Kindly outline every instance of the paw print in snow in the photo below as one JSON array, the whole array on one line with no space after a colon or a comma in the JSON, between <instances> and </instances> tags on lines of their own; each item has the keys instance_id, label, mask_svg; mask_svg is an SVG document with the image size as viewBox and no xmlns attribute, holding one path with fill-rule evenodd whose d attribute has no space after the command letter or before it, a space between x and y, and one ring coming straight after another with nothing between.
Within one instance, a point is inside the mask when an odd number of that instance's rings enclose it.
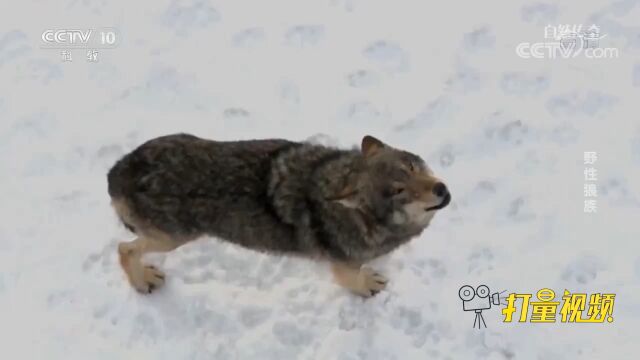
<instances>
[{"instance_id":1,"label":"paw print in snow","mask_svg":"<svg viewBox=\"0 0 640 360\"><path fill-rule=\"evenodd\" d=\"M313 46L318 45L324 36L324 27L320 25L301 25L290 28L285 35L286 43L291 46L300 48L309 46Z\"/></svg>"},{"instance_id":2,"label":"paw print in snow","mask_svg":"<svg viewBox=\"0 0 640 360\"><path fill-rule=\"evenodd\" d=\"M588 256L584 256L573 261L566 266L561 276L562 280L572 283L576 283L582 285L588 284L589 283L596 279L598 272L603 269L602 263L594 257Z\"/></svg>"},{"instance_id":3,"label":"paw print in snow","mask_svg":"<svg viewBox=\"0 0 640 360\"><path fill-rule=\"evenodd\" d=\"M31 48L28 44L27 36L22 31L14 30L3 34L5 35L0 36L0 68L6 63L23 56L30 52Z\"/></svg>"},{"instance_id":4,"label":"paw print in snow","mask_svg":"<svg viewBox=\"0 0 640 360\"><path fill-rule=\"evenodd\" d=\"M253 47L258 45L264 42L266 36L263 29L259 28L251 28L243 30L237 33L233 36L232 41L233 45L237 47Z\"/></svg>"},{"instance_id":5,"label":"paw print in snow","mask_svg":"<svg viewBox=\"0 0 640 360\"><path fill-rule=\"evenodd\" d=\"M409 56L405 50L394 44L384 41L376 41L364 49L364 56L384 70L393 73L409 71Z\"/></svg>"},{"instance_id":6,"label":"paw print in snow","mask_svg":"<svg viewBox=\"0 0 640 360\"><path fill-rule=\"evenodd\" d=\"M179 36L187 36L195 30L205 28L216 22L220 21L220 14L206 2L201 0L196 0L190 1L190 4L181 4L185 2L174 1L168 7L165 12L162 20L164 25L170 28Z\"/></svg>"},{"instance_id":7,"label":"paw print in snow","mask_svg":"<svg viewBox=\"0 0 640 360\"><path fill-rule=\"evenodd\" d=\"M485 130L485 135L489 141L495 141L508 144L521 145L529 132L528 126L520 120L513 120L496 127L491 127Z\"/></svg>"},{"instance_id":8,"label":"paw print in snow","mask_svg":"<svg viewBox=\"0 0 640 360\"><path fill-rule=\"evenodd\" d=\"M465 94L471 92L480 90L483 86L484 82L480 74L477 70L467 66L459 66L457 69L455 74L448 79L446 83L449 90Z\"/></svg>"},{"instance_id":9,"label":"paw print in snow","mask_svg":"<svg viewBox=\"0 0 640 360\"><path fill-rule=\"evenodd\" d=\"M485 247L478 250L473 251L468 258L469 263L468 272L473 274L480 275L487 271L493 270L494 256L493 252L488 248Z\"/></svg>"},{"instance_id":10,"label":"paw print in snow","mask_svg":"<svg viewBox=\"0 0 640 360\"><path fill-rule=\"evenodd\" d=\"M468 33L464 35L464 39L463 42L466 49L470 51L476 51L484 49L489 49L493 47L495 43L495 35L493 35L489 27L485 26L478 29Z\"/></svg>"},{"instance_id":11,"label":"paw print in snow","mask_svg":"<svg viewBox=\"0 0 640 360\"><path fill-rule=\"evenodd\" d=\"M549 88L550 83L550 79L547 75L535 74L531 74L523 72L510 72L502 75L500 85L504 93L509 95L526 96L537 95Z\"/></svg>"},{"instance_id":12,"label":"paw print in snow","mask_svg":"<svg viewBox=\"0 0 640 360\"><path fill-rule=\"evenodd\" d=\"M286 346L290 346L303 347L308 345L312 342L313 338L313 334L306 328L302 328L298 326L292 322L281 322L274 323L272 330L275 337L279 342Z\"/></svg>"},{"instance_id":13,"label":"paw print in snow","mask_svg":"<svg viewBox=\"0 0 640 360\"><path fill-rule=\"evenodd\" d=\"M358 88L364 88L373 86L379 83L379 78L374 72L365 70L357 70L347 75L347 82L351 87Z\"/></svg>"},{"instance_id":14,"label":"paw print in snow","mask_svg":"<svg viewBox=\"0 0 640 360\"><path fill-rule=\"evenodd\" d=\"M241 108L229 108L225 110L224 111L223 116L227 119L233 119L244 118L249 117L250 113L246 110Z\"/></svg>"},{"instance_id":15,"label":"paw print in snow","mask_svg":"<svg viewBox=\"0 0 640 360\"><path fill-rule=\"evenodd\" d=\"M554 21L557 17L559 11L556 5L552 4L540 3L535 3L530 5L524 6L521 11L521 18L526 22L533 22L539 25L547 25L550 23L554 23Z\"/></svg>"},{"instance_id":16,"label":"paw print in snow","mask_svg":"<svg viewBox=\"0 0 640 360\"><path fill-rule=\"evenodd\" d=\"M584 94L578 93L572 93L553 97L548 100L546 105L547 109L551 115L559 117L569 117L582 114L583 115L594 117L601 116L613 107L617 101L616 97L597 91L590 91Z\"/></svg>"}]
</instances>

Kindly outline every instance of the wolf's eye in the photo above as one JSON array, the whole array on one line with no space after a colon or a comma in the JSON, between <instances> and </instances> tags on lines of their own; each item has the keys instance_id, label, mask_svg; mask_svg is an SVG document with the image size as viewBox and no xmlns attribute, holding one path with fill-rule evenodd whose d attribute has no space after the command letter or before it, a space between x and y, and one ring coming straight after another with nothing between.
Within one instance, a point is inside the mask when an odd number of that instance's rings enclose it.
<instances>
[{"instance_id":1,"label":"wolf's eye","mask_svg":"<svg viewBox=\"0 0 640 360\"><path fill-rule=\"evenodd\" d=\"M415 168L413 162L409 162L409 166L408 166L410 171L413 172L415 171Z\"/></svg>"},{"instance_id":2,"label":"wolf's eye","mask_svg":"<svg viewBox=\"0 0 640 360\"><path fill-rule=\"evenodd\" d=\"M401 194L405 192L406 187L404 183L399 181L393 181L385 188L384 188L383 192L386 197L393 197Z\"/></svg>"}]
</instances>

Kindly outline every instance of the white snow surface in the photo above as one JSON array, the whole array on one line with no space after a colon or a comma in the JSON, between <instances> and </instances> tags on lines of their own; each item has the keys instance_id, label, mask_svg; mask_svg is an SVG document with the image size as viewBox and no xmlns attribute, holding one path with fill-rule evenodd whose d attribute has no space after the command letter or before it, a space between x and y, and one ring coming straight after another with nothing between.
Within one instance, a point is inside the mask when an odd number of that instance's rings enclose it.
<instances>
[{"instance_id":1,"label":"white snow surface","mask_svg":"<svg viewBox=\"0 0 640 360\"><path fill-rule=\"evenodd\" d=\"M387 0L249 1L245 0L123 1L88 0L24 1L0 3L0 354L7 359L637 359L640 292L640 1L425 1ZM452 190L453 204L441 211L421 237L370 265L392 279L387 289L368 301L354 296L333 284L327 264L261 254L205 238L165 255L151 255L147 260L167 271L167 286L149 296L138 295L127 283L116 259L116 243L133 238L116 220L107 196L106 173L118 158L149 138L180 131L220 140L280 137L352 147L367 133L421 155ZM533 293L544 287L555 289L558 300L563 291L617 293L612 324L565 324L503 323L499 309L484 311L487 329L472 329L473 313L464 313L457 289L464 284L486 284L494 291ZM597 24L606 35L600 46L619 48L618 59L521 59L514 50L520 42L542 42L547 24ZM72 52L73 62L62 62L59 50L41 49L41 34L45 29L117 27L123 40L116 49L99 51L99 63L88 63L82 50ZM598 152L598 208L595 214L583 213L584 151Z\"/></svg>"}]
</instances>

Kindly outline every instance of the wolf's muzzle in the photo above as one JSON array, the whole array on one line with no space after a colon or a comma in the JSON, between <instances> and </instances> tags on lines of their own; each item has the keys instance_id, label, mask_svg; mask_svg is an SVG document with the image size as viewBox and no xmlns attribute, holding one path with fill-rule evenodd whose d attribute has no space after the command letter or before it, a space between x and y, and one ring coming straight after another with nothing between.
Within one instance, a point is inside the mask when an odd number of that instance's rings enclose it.
<instances>
[{"instance_id":1,"label":"wolf's muzzle","mask_svg":"<svg viewBox=\"0 0 640 360\"><path fill-rule=\"evenodd\" d=\"M435 184L432 190L433 194L437 196L442 198L442 202L438 205L425 209L425 211L439 210L445 207L450 203L451 199L451 195L448 189L443 183L439 182L439 183Z\"/></svg>"}]
</instances>

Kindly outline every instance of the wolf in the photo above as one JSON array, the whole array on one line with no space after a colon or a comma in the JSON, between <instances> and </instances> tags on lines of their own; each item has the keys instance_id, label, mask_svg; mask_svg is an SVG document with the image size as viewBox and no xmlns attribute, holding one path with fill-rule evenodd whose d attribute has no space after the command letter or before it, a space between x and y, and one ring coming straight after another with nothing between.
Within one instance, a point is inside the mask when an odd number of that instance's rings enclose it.
<instances>
[{"instance_id":1,"label":"wolf","mask_svg":"<svg viewBox=\"0 0 640 360\"><path fill-rule=\"evenodd\" d=\"M143 263L140 257L149 252L167 252L203 236L211 236L254 250L276 254L297 256L329 262L337 284L363 297L370 297L387 287L387 278L365 265L368 261L389 253L422 233L437 212L449 204L452 197L447 187L418 155L391 146L370 135L364 136L359 148L341 149L303 142L275 139L232 141L214 141L187 134L173 134L149 140L119 160L108 172L108 190L113 208L124 225L137 236L133 241L118 243L119 261L131 285L140 293L150 293L164 284L166 275L156 267Z\"/></svg>"}]
</instances>

